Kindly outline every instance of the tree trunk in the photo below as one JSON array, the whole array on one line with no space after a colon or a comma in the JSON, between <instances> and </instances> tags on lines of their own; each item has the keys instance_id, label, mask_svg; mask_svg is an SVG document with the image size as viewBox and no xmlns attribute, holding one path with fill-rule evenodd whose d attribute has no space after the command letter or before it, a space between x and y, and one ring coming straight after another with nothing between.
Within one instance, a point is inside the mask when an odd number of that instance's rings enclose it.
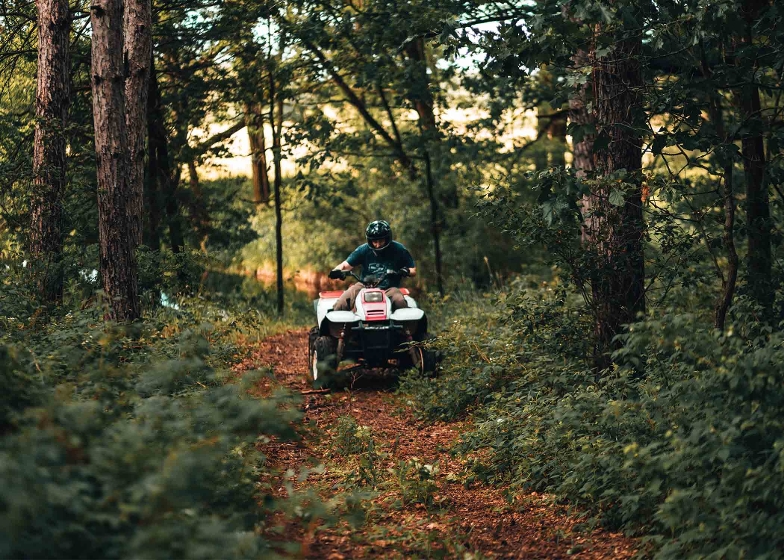
<instances>
[{"instance_id":1,"label":"tree trunk","mask_svg":"<svg viewBox=\"0 0 784 560\"><path fill-rule=\"evenodd\" d=\"M270 70L270 100L269 119L272 129L274 176L274 197L276 221L275 226L276 250L276 274L277 296L277 310L279 315L283 315L284 309L283 255L282 238L282 220L281 197L282 176L281 163L281 136L283 105L282 100L276 93L275 73ZM276 120L275 112L276 107L278 115Z\"/></svg>"},{"instance_id":2,"label":"tree trunk","mask_svg":"<svg viewBox=\"0 0 784 560\"><path fill-rule=\"evenodd\" d=\"M561 167L565 166L565 156L567 143L566 140L567 125L566 114L562 116L554 117L550 121L547 128L548 138L552 141L553 147L549 154L551 167Z\"/></svg>"},{"instance_id":3,"label":"tree trunk","mask_svg":"<svg viewBox=\"0 0 784 560\"><path fill-rule=\"evenodd\" d=\"M166 182L168 188L164 194L166 202L165 208L169 230L169 243L171 251L176 254L181 253L184 249L184 241L180 211L180 206L177 191L179 180L170 180Z\"/></svg>"},{"instance_id":4,"label":"tree trunk","mask_svg":"<svg viewBox=\"0 0 784 560\"><path fill-rule=\"evenodd\" d=\"M254 201L257 205L269 203L270 195L269 174L268 174L263 116L258 104L247 103L246 110L247 128L251 153L251 165L254 196Z\"/></svg>"},{"instance_id":5,"label":"tree trunk","mask_svg":"<svg viewBox=\"0 0 784 560\"><path fill-rule=\"evenodd\" d=\"M145 203L146 214L145 244L153 250L158 250L160 246L160 240L159 231L161 215L159 206L161 202L161 190L164 182L169 180L171 175L166 134L161 104L161 99L155 66L154 58L151 54L150 67L149 90L147 104L148 160Z\"/></svg>"},{"instance_id":6,"label":"tree trunk","mask_svg":"<svg viewBox=\"0 0 784 560\"><path fill-rule=\"evenodd\" d=\"M443 176L441 169L443 162L441 146L441 138L435 114L435 100L430 90L430 78L428 74L428 63L424 39L420 37L407 43L404 50L413 65L413 80L409 88L408 97L417 112L420 129L423 133L426 148L430 154L431 166L434 162L433 178ZM439 204L447 208L457 208L459 204L458 192L455 183L446 186L433 184Z\"/></svg>"},{"instance_id":7,"label":"tree trunk","mask_svg":"<svg viewBox=\"0 0 784 560\"><path fill-rule=\"evenodd\" d=\"M31 203L31 229L30 252L41 275L37 283L39 293L44 301L54 304L62 300L63 276L61 265L63 243L62 228L62 203L66 182L66 145L65 132L69 103L69 77L70 63L69 50L70 14L67 0L37 0L39 40L36 98L36 122L33 161L34 186Z\"/></svg>"},{"instance_id":8,"label":"tree trunk","mask_svg":"<svg viewBox=\"0 0 784 560\"><path fill-rule=\"evenodd\" d=\"M128 133L128 144L130 164L128 178L130 193L130 202L127 208L132 237L136 245L142 244L142 222L144 203L144 171L146 122L152 52L151 21L151 7L150 0L124 0L125 7L124 18L124 39L126 74L125 82L126 122Z\"/></svg>"},{"instance_id":9,"label":"tree trunk","mask_svg":"<svg viewBox=\"0 0 784 560\"><path fill-rule=\"evenodd\" d=\"M746 133L741 136L741 149L746 185L746 203L748 244L747 261L748 274L747 278L749 295L763 309L766 316L770 318L773 305L774 293L772 278L771 229L768 188L765 182L766 163L762 131L765 127L760 122L762 118L759 88L753 82L757 65L755 60L754 64L745 64L750 72L744 79L749 83L741 87L736 93L741 119L745 124ZM742 14L745 20L745 32L740 42L738 51L753 44L753 27L765 2L761 0L745 0L742 10Z\"/></svg>"},{"instance_id":10,"label":"tree trunk","mask_svg":"<svg viewBox=\"0 0 784 560\"><path fill-rule=\"evenodd\" d=\"M122 0L95 0L91 7L92 39L92 91L97 163L100 257L102 285L109 304L108 318L118 321L130 321L140 317L137 265L134 252L136 247L133 225L128 207L136 202L129 183L128 135L125 116L123 57L123 11Z\"/></svg>"},{"instance_id":11,"label":"tree trunk","mask_svg":"<svg viewBox=\"0 0 784 560\"><path fill-rule=\"evenodd\" d=\"M443 297L445 294L443 282L442 261L442 256L440 242L440 234L441 224L438 217L439 211L438 203L435 195L430 154L425 150L424 155L426 170L427 191L430 204L431 216L431 233L433 238L434 248L436 279L439 294Z\"/></svg>"},{"instance_id":12,"label":"tree trunk","mask_svg":"<svg viewBox=\"0 0 784 560\"><path fill-rule=\"evenodd\" d=\"M190 160L187 164L189 174L189 185L192 194L191 199L191 204L189 209L191 221L199 236L201 245L205 245L209 232L210 220L204 196L199 179L197 166L195 160Z\"/></svg>"},{"instance_id":13,"label":"tree trunk","mask_svg":"<svg viewBox=\"0 0 784 560\"><path fill-rule=\"evenodd\" d=\"M726 315L732 303L736 286L738 267L738 257L734 242L735 204L733 189L733 170L732 159L724 166L723 195L725 218L724 224L723 243L727 252L728 264L727 277L722 282L722 292L716 305L715 316L715 327L723 332L725 327Z\"/></svg>"},{"instance_id":14,"label":"tree trunk","mask_svg":"<svg viewBox=\"0 0 784 560\"><path fill-rule=\"evenodd\" d=\"M590 198L591 218L586 224L590 248L595 258L596 272L592 279L592 293L596 316L596 341L594 364L598 371L610 366L610 352L617 347L614 337L622 332L622 325L635 321L638 313L644 311L644 270L641 171L642 141L635 129L640 103L642 76L639 58L641 46L640 39L622 39L616 43L614 51L595 64L593 79L595 117L599 135L594 141L594 169L603 178L624 170L623 202L611 201L611 193L620 185L615 181L600 181ZM605 145L598 149L599 140Z\"/></svg>"}]
</instances>

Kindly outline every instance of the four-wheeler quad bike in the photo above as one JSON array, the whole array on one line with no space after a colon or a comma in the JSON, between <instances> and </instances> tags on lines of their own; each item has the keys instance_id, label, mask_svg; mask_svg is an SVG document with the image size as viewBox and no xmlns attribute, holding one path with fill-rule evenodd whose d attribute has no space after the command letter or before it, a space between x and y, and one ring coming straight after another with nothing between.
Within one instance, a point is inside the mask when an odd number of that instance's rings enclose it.
<instances>
[{"instance_id":1,"label":"four-wheeler quad bike","mask_svg":"<svg viewBox=\"0 0 784 560\"><path fill-rule=\"evenodd\" d=\"M417 368L423 373L434 372L436 367L436 352L419 344L428 338L426 317L406 288L400 288L409 307L392 311L392 303L383 289L376 287L393 271L389 271L378 278L371 276L361 279L352 272L346 273L366 285L358 292L353 311L332 310L343 291L320 291L319 299L314 301L318 325L311 330L309 337L309 377L315 387L328 386L337 380L336 372L342 360L354 361L358 367L373 368Z\"/></svg>"}]
</instances>

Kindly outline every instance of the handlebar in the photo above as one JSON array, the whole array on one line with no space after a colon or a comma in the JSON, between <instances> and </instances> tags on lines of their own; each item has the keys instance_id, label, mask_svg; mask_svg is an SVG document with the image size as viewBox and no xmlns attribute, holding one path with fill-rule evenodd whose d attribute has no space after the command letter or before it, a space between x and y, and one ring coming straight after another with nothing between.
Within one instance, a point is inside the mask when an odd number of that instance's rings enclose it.
<instances>
[{"instance_id":1,"label":"handlebar","mask_svg":"<svg viewBox=\"0 0 784 560\"><path fill-rule=\"evenodd\" d=\"M364 285L372 288L376 287L385 280L388 276L397 274L397 271L388 269L379 277L369 275L362 278L358 276L351 270L347 271L335 270L330 271L329 277L332 279L341 279L345 280L346 276L351 276ZM334 274L335 273L341 273L341 276Z\"/></svg>"}]
</instances>

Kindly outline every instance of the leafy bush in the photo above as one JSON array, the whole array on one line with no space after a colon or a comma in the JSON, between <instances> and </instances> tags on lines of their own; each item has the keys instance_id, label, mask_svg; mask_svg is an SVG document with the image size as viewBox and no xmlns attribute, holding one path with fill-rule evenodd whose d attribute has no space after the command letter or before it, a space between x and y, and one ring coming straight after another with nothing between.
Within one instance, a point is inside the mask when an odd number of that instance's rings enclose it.
<instances>
[{"instance_id":1,"label":"leafy bush","mask_svg":"<svg viewBox=\"0 0 784 560\"><path fill-rule=\"evenodd\" d=\"M378 451L376 442L373 437L369 426L360 426L352 416L340 416L337 421L335 438L332 443L332 450L337 456L349 458L350 471L346 477L346 481L349 486L374 486L379 482L381 462L387 455Z\"/></svg>"},{"instance_id":2,"label":"leafy bush","mask_svg":"<svg viewBox=\"0 0 784 560\"><path fill-rule=\"evenodd\" d=\"M659 558L706 557L780 557L784 546L784 424L784 332L761 328L742 304L735 305L733 326L722 335L700 316L659 309L657 317L633 325L615 356L617 367L599 377L587 367L583 354L590 325L574 306L547 289L539 296L528 289L508 295L506 310L488 310L483 300L476 307L486 310L442 335L442 343L454 350L440 379L407 381L402 385L421 414L432 418L452 418L470 406L474 412L474 430L465 435L458 449L472 458L472 477L550 492L593 512L606 526L648 536ZM465 334L486 331L483 344Z\"/></svg>"},{"instance_id":3,"label":"leafy bush","mask_svg":"<svg viewBox=\"0 0 784 560\"><path fill-rule=\"evenodd\" d=\"M423 463L419 458L414 457L405 461L399 461L396 467L391 469L394 476L394 481L399 491L403 504L421 504L428 507L434 505L435 491L439 488L436 483L436 477L439 470L437 465Z\"/></svg>"},{"instance_id":4,"label":"leafy bush","mask_svg":"<svg viewBox=\"0 0 784 560\"><path fill-rule=\"evenodd\" d=\"M179 298L177 308L159 308L135 326L119 327L104 323L101 305L87 305L84 310L63 308L46 323L36 321L36 304L16 305L18 317L4 316L0 325L0 382L4 383L0 407L0 474L5 482L0 492L0 557L96 558L143 557L156 558L212 558L255 557L268 554L272 545L263 535L277 506L270 489L259 481L270 480L271 469L256 448L259 438L293 439L300 414L291 395L281 393L262 400L248 396L248 390L264 372L236 377L226 367L237 358L236 329L245 328L247 335L264 334L287 325L257 314L246 317L246 307L204 297L197 299ZM307 511L324 508L311 500L298 509L298 517L305 520ZM0 299L9 297L10 287L0 284Z\"/></svg>"}]
</instances>

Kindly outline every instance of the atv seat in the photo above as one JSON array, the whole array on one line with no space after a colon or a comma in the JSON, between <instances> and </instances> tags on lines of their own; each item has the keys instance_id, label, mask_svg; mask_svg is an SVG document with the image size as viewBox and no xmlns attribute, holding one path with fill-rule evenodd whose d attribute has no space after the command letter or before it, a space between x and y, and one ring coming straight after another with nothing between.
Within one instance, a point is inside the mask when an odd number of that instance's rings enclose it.
<instances>
[{"instance_id":1,"label":"atv seat","mask_svg":"<svg viewBox=\"0 0 784 560\"><path fill-rule=\"evenodd\" d=\"M334 298L338 298L343 294L343 290L334 290L332 291L327 291L319 292L319 297L325 299Z\"/></svg>"}]
</instances>

